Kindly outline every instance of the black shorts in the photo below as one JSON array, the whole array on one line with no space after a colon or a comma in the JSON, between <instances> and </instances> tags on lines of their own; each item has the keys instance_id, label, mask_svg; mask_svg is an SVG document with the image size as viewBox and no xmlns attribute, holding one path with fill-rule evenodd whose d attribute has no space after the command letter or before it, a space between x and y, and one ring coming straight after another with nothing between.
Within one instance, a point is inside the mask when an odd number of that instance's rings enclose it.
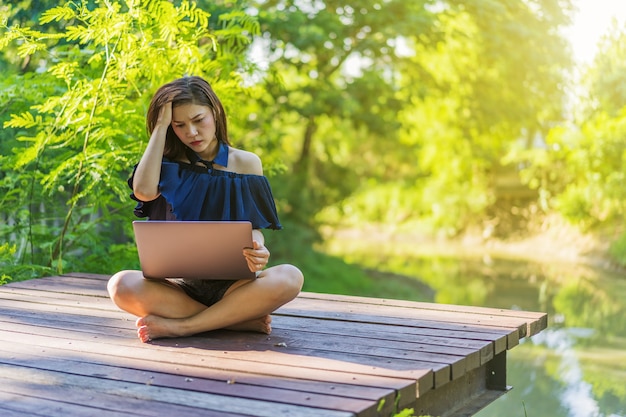
<instances>
[{"instance_id":1,"label":"black shorts","mask_svg":"<svg viewBox=\"0 0 626 417\"><path fill-rule=\"evenodd\" d=\"M193 299L209 307L221 300L229 288L237 281L235 280L202 280L198 279L194 280L178 279L169 279L169 281L175 284L185 291L186 294Z\"/></svg>"}]
</instances>

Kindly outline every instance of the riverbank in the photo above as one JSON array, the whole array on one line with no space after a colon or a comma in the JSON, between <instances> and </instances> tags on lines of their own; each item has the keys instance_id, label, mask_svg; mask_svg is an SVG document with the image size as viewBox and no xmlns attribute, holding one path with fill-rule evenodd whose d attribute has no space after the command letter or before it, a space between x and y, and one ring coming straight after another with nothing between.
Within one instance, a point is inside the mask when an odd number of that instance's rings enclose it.
<instances>
[{"instance_id":1,"label":"riverbank","mask_svg":"<svg viewBox=\"0 0 626 417\"><path fill-rule=\"evenodd\" d=\"M335 254L342 251L337 247L346 245L355 246L370 245L375 242L380 245L391 246L413 254L421 254L428 256L494 257L512 259L521 259L538 262L582 265L614 272L626 272L626 268L615 261L610 254L611 242L617 238L607 233L584 233L563 221L552 220L533 231L521 231L507 238L498 238L483 230L471 230L460 236L450 237L420 232L418 227L413 227L409 225L393 226L377 224L369 224L359 228L327 228L323 230L326 249Z\"/></svg>"}]
</instances>

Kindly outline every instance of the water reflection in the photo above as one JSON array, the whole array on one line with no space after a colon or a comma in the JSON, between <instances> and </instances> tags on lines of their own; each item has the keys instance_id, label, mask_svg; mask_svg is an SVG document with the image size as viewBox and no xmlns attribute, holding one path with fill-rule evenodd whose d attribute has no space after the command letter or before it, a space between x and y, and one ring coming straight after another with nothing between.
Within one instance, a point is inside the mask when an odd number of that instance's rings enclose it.
<instances>
[{"instance_id":1,"label":"water reflection","mask_svg":"<svg viewBox=\"0 0 626 417\"><path fill-rule=\"evenodd\" d=\"M422 259L419 276L437 287L436 301L454 303L549 312L549 328L510 351L509 383L516 388L480 413L476 417L526 416L539 417L610 417L626 416L626 316L624 306L626 298L626 281L624 277L586 268L566 265L549 265L499 259L479 260L449 259ZM434 267L430 272L429 265Z\"/></svg>"},{"instance_id":2,"label":"water reflection","mask_svg":"<svg viewBox=\"0 0 626 417\"><path fill-rule=\"evenodd\" d=\"M422 280L434 289L436 302L545 312L549 313L549 327L509 352L508 382L514 389L478 413L476 417L626 417L626 276L585 267L490 258L426 257L405 253L400 254L372 252L362 248L346 255L344 245L341 255L356 263Z\"/></svg>"}]
</instances>

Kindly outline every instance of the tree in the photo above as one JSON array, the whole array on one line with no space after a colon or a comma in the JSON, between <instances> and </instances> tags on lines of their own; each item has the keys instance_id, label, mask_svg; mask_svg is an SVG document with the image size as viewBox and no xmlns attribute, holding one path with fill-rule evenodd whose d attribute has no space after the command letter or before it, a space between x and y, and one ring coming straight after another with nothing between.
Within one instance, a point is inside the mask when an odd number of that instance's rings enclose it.
<instances>
[{"instance_id":1,"label":"tree","mask_svg":"<svg viewBox=\"0 0 626 417\"><path fill-rule=\"evenodd\" d=\"M259 126L266 120L273 134L291 142L298 138L298 145L292 145L294 173L292 199L294 211L313 213L339 202L338 218L345 220L348 212L357 220L394 222L429 217L434 227L457 233L469 224L482 222L497 203L496 186L506 153L518 146L528 148L555 123L562 120L565 73L571 62L564 39L558 33L558 28L568 22L569 0L507 1L492 0L448 1L331 2L268 1L258 10L263 34L261 42L268 49L269 62L264 81L268 92L263 101L267 119L254 119ZM516 175L519 170L514 164L509 169ZM298 130L280 128L297 124Z\"/></svg>"},{"instance_id":2,"label":"tree","mask_svg":"<svg viewBox=\"0 0 626 417\"><path fill-rule=\"evenodd\" d=\"M402 57L397 45L401 38L421 34L427 36L431 29L432 15L425 7L428 2L396 0L373 2L364 0L309 2L294 0L270 0L249 3L258 15L262 34L256 41L268 60L265 71L261 75L264 92L260 97L262 111L247 125L252 130L260 130L285 144L286 162L291 165L288 176L283 176L287 192L278 196L288 200L291 217L302 223L310 223L318 210L349 195L360 182L359 173L369 170L367 164L378 164L376 152L372 155L373 160L358 162L353 153L362 149L369 153L379 144L394 143L400 126L394 114L404 105L397 98L398 88L394 66Z\"/></svg>"},{"instance_id":3,"label":"tree","mask_svg":"<svg viewBox=\"0 0 626 417\"><path fill-rule=\"evenodd\" d=\"M43 13L38 23L45 29L49 24L60 29L49 33L26 26L4 26L0 46L2 52L17 47L17 56L22 59L37 55L38 69L12 73L2 81L0 100L10 104L11 118L3 124L12 150L0 158L1 183L0 211L5 218L1 233L15 243L3 251L13 251L13 271L21 271L21 265L38 265L61 272L66 269L87 267L92 271L110 272L116 265L101 262L117 250L119 255L129 248L128 188L124 183L143 149L146 137L144 116L152 91L162 83L186 74L202 75L208 78L228 104L241 88L237 68L246 57L240 46L259 30L256 21L237 9L222 15L210 25L211 16L191 2L181 1L176 5L168 1L141 2L130 0L123 3L104 0L94 2L68 2ZM131 252L120 263L135 258Z\"/></svg>"},{"instance_id":4,"label":"tree","mask_svg":"<svg viewBox=\"0 0 626 417\"><path fill-rule=\"evenodd\" d=\"M425 97L401 114L406 130L402 141L415 144L415 158L418 168L414 190L424 196L421 213L426 217L431 217L435 227L442 227L456 233L473 223L480 223L496 213L501 202L497 193L500 176L509 172L515 179L519 167L513 162L507 167L506 155L513 149L534 147L536 138L545 136L551 127L562 120L565 101L565 78L572 61L565 41L558 33L558 29L569 22L568 15L572 5L567 1L516 1L476 0L472 1L446 1L439 16L442 35L434 44L413 37L415 66L425 67L430 75L431 84L420 82L424 75L406 69L403 87L408 101L412 97Z\"/></svg>"},{"instance_id":5,"label":"tree","mask_svg":"<svg viewBox=\"0 0 626 417\"><path fill-rule=\"evenodd\" d=\"M526 180L546 195L545 208L555 210L573 224L587 231L609 228L613 238L618 238L623 229L622 219L626 211L626 196L623 185L626 174L624 163L626 152L624 137L626 133L626 92L622 85L626 75L626 50L623 45L626 40L626 30L614 24L607 33L592 64L587 69L583 77L582 93L577 99L577 111L571 121L554 127L547 137L545 148L531 150L524 155L529 164L525 171ZM614 255L623 261L625 238L619 237L614 248Z\"/></svg>"}]
</instances>

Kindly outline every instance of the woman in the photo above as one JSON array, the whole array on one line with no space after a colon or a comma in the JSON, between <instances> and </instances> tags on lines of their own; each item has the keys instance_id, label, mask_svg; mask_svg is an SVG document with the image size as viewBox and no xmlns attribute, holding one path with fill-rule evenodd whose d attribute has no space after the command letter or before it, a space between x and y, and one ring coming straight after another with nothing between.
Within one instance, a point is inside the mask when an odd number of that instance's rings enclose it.
<instances>
[{"instance_id":1,"label":"woman","mask_svg":"<svg viewBox=\"0 0 626 417\"><path fill-rule=\"evenodd\" d=\"M303 283L303 274L293 265L280 265L265 269L271 254L265 246L261 228L281 229L269 184L263 174L261 161L255 154L231 147L227 133L226 115L220 101L208 83L200 77L184 77L162 86L153 97L147 115L147 126L150 137L147 147L129 182L133 192L132 197L139 202L135 211L138 216L153 219L199 220L249 220L253 226L253 247L242 250L249 268L258 274L256 280L188 281L179 279L159 280L146 279L140 271L121 271L112 276L108 284L109 295L118 307L138 317L136 324L139 339L144 343L158 338L186 336L221 328L271 333L271 312L298 296Z\"/></svg>"}]
</instances>

